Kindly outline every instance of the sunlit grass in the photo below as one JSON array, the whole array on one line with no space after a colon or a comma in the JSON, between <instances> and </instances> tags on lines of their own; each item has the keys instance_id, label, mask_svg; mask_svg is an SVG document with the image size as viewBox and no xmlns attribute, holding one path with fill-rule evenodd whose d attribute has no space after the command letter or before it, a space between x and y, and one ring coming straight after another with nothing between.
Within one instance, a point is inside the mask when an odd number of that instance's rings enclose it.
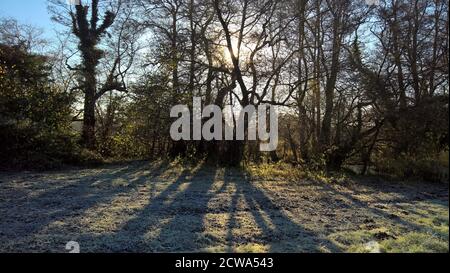
<instances>
[{"instance_id":1,"label":"sunlit grass","mask_svg":"<svg viewBox=\"0 0 450 273\"><path fill-rule=\"evenodd\" d=\"M266 163L260 164L252 164L245 167L245 171L253 178L257 179L276 180L298 181L304 179L327 183L339 183L344 182L349 178L343 173L327 173L323 171L318 171L300 167L295 167L287 163L282 162L278 163L274 163L270 164Z\"/></svg>"},{"instance_id":2,"label":"sunlit grass","mask_svg":"<svg viewBox=\"0 0 450 273\"><path fill-rule=\"evenodd\" d=\"M445 253L449 251L449 218L448 207L443 204L434 204L426 202L418 202L411 206L407 207L408 214L402 217L403 221L415 226L414 231L409 230L400 224L396 224L385 220L381 223L377 223L377 226L383 226L383 227L372 229L364 227L355 231L349 231L334 233L328 237L346 252L373 252L373 244L377 245L377 252L398 253Z\"/></svg>"}]
</instances>

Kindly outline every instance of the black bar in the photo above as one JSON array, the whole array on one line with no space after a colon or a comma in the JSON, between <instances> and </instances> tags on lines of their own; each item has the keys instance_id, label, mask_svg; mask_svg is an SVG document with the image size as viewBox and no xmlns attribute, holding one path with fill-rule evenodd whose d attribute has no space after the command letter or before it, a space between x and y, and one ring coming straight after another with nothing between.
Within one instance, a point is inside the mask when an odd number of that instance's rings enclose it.
<instances>
[{"instance_id":1,"label":"black bar","mask_svg":"<svg viewBox=\"0 0 450 273\"><path fill-rule=\"evenodd\" d=\"M68 270L76 272L84 272L96 269L99 271L110 270L128 272L132 269L143 269L139 272L183 273L188 272L244 272L248 273L257 272L300 272L313 273L323 271L327 272L346 271L362 272L371 271L385 272L394 268L404 270L416 270L424 266L430 273L432 268L437 268L447 265L449 254L190 254L185 254L23 254L8 254L0 255L0 261L3 267L9 264L17 270L28 267L34 271L39 268L44 270L55 269L60 272ZM196 267L188 266L188 261L208 261L208 267L202 267L199 262L195 263ZM183 267L177 267L177 263L184 260Z\"/></svg>"}]
</instances>

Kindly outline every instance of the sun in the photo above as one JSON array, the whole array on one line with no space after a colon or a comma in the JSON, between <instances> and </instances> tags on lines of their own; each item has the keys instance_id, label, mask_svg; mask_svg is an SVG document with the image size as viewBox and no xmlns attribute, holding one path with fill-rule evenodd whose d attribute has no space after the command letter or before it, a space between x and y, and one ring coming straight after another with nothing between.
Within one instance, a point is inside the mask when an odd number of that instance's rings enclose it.
<instances>
[{"instance_id":1,"label":"sun","mask_svg":"<svg viewBox=\"0 0 450 273\"><path fill-rule=\"evenodd\" d=\"M240 54L239 55L239 60L244 62L247 63L249 58L251 54L251 49L244 43L243 42L239 48L239 44L238 39L233 37L231 41L232 45L233 53L236 55ZM225 44L221 46L221 54L223 59L227 66L228 65L233 65L232 60L232 55L226 44Z\"/></svg>"},{"instance_id":2,"label":"sun","mask_svg":"<svg viewBox=\"0 0 450 273\"><path fill-rule=\"evenodd\" d=\"M222 54L223 58L228 65L232 65L232 54L229 49L228 46L224 45L223 47L222 45ZM232 45L233 53L238 55L239 47L237 39L233 39L232 37Z\"/></svg>"}]
</instances>

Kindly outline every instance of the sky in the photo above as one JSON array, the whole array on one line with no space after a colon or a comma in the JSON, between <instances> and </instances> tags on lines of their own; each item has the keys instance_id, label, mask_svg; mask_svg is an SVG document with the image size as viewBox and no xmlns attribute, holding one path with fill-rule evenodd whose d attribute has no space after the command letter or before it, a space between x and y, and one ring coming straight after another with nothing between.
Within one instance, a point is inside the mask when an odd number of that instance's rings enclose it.
<instances>
[{"instance_id":1,"label":"sky","mask_svg":"<svg viewBox=\"0 0 450 273\"><path fill-rule=\"evenodd\" d=\"M34 26L38 27L44 30L46 37L51 38L55 35L54 29L59 27L57 24L51 21L50 16L47 10L47 0L0 0L0 18L13 18L19 21L19 23L30 24Z\"/></svg>"}]
</instances>

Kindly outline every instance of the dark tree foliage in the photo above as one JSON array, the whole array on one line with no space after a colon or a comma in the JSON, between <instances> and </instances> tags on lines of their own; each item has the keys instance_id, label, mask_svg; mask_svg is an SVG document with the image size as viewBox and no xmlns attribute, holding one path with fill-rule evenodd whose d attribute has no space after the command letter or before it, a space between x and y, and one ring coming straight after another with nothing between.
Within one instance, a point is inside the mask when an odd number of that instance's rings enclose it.
<instances>
[{"instance_id":1,"label":"dark tree foliage","mask_svg":"<svg viewBox=\"0 0 450 273\"><path fill-rule=\"evenodd\" d=\"M0 166L18 168L23 165L34 167L38 165L44 166L52 161L69 160L74 150L72 137L68 132L70 124L70 106L72 102L71 97L59 90L49 79L50 68L46 57L27 53L21 46L12 46L0 44L0 155Z\"/></svg>"}]
</instances>

